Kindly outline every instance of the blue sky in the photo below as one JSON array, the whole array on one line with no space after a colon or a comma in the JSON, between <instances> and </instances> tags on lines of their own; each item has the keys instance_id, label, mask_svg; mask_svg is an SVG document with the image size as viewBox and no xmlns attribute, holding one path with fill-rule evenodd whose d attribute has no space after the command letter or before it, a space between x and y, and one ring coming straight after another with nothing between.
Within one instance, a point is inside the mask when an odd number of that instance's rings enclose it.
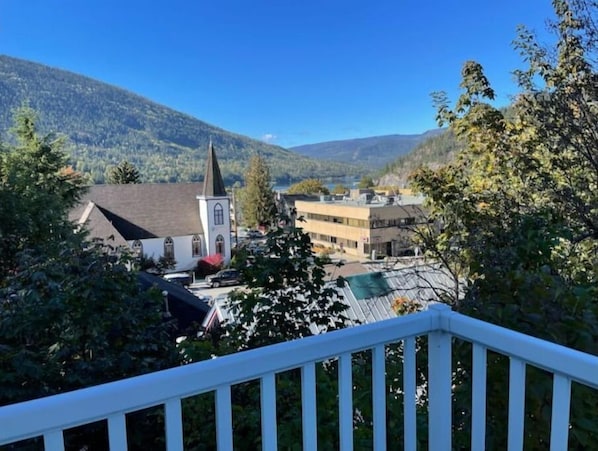
<instances>
[{"instance_id":1,"label":"blue sky","mask_svg":"<svg viewBox=\"0 0 598 451\"><path fill-rule=\"evenodd\" d=\"M430 92L443 90L456 99L462 63L470 58L481 62L499 97L498 104L505 104L516 91L511 73L523 63L511 44L521 23L544 35L546 19L553 15L550 0L381 0L377 1L329 0L0 0L0 53L65 69L113 84L227 130L286 147L324 141L400 133L418 133L436 127Z\"/></svg>"}]
</instances>

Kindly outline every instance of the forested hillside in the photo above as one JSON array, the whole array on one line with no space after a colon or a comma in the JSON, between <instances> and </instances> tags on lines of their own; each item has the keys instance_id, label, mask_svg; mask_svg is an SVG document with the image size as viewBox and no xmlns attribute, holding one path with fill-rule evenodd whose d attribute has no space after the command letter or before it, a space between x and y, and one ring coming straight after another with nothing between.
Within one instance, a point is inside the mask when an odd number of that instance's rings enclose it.
<instances>
[{"instance_id":1,"label":"forested hillside","mask_svg":"<svg viewBox=\"0 0 598 451\"><path fill-rule=\"evenodd\" d=\"M455 137L452 131L447 130L438 135L433 136L422 142L411 151L385 166L378 181L378 185L391 185L406 186L410 174L416 169L421 166L425 166L435 169L448 162L453 158L461 146Z\"/></svg>"},{"instance_id":2,"label":"forested hillside","mask_svg":"<svg viewBox=\"0 0 598 451\"><path fill-rule=\"evenodd\" d=\"M361 164L365 164L369 168L379 169L400 156L409 152L422 142L431 137L440 134L443 130L437 129L420 134L400 135L391 135L325 142L294 147L290 150L312 158L323 158L332 161Z\"/></svg>"},{"instance_id":3,"label":"forested hillside","mask_svg":"<svg viewBox=\"0 0 598 451\"><path fill-rule=\"evenodd\" d=\"M26 104L38 112L41 132L60 132L68 137L67 150L74 168L90 175L95 182L103 182L110 167L126 159L138 168L143 181L160 182L197 181L202 180L209 139L214 143L225 182L229 184L241 179L251 156L257 152L270 164L272 178L279 183L288 183L305 178L313 177L328 178L359 174L359 169L353 165L319 161L302 156L281 148L226 131L116 87L76 74L35 63L0 55L0 128L3 140L10 139L6 132L11 126L13 109Z\"/></svg>"}]
</instances>

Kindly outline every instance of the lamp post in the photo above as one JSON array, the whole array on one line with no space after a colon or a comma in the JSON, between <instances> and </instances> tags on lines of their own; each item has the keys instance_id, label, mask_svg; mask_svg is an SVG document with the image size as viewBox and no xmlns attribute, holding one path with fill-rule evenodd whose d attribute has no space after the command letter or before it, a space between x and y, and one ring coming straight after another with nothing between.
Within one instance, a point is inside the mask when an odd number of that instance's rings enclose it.
<instances>
[{"instance_id":1,"label":"lamp post","mask_svg":"<svg viewBox=\"0 0 598 451\"><path fill-rule=\"evenodd\" d=\"M168 295L168 291L164 290L163 292L162 290L163 301L164 299L164 305L165 311L163 315L166 319L167 318L171 317L171 314L169 310Z\"/></svg>"}]
</instances>

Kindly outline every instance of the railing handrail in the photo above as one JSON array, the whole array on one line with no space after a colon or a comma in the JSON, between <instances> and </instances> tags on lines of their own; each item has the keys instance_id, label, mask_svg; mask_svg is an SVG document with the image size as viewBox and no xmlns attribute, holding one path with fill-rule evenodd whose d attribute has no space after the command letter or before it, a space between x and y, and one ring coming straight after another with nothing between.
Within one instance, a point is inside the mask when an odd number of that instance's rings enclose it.
<instances>
[{"instance_id":1,"label":"railing handrail","mask_svg":"<svg viewBox=\"0 0 598 451\"><path fill-rule=\"evenodd\" d=\"M426 334L438 327L439 314L432 310L420 313L341 330L212 359L61 394L10 405L0 408L0 444L13 442L26 437L40 435L45 431L60 428L64 429L100 420L120 412L130 412L165 403L168 399L183 398L210 391L219 387L256 379L266 374L283 372L289 369L298 368L309 362L325 360L343 353L351 353L383 344L395 342L408 337Z\"/></svg>"},{"instance_id":2,"label":"railing handrail","mask_svg":"<svg viewBox=\"0 0 598 451\"><path fill-rule=\"evenodd\" d=\"M95 421L165 403L170 400L183 398L295 368L334 357L433 332L461 338L589 386L598 389L598 357L587 354L535 338L453 312L445 305L432 305L428 311L366 325L359 326L205 361L53 396L7 406L0 408L0 445L43 434L48 431L66 429Z\"/></svg>"},{"instance_id":3,"label":"railing handrail","mask_svg":"<svg viewBox=\"0 0 598 451\"><path fill-rule=\"evenodd\" d=\"M491 350L507 356L518 358L527 363L553 373L564 375L575 381L598 390L598 357L551 342L495 325L448 310L442 310L440 324L442 330L462 339L482 345Z\"/></svg>"}]
</instances>

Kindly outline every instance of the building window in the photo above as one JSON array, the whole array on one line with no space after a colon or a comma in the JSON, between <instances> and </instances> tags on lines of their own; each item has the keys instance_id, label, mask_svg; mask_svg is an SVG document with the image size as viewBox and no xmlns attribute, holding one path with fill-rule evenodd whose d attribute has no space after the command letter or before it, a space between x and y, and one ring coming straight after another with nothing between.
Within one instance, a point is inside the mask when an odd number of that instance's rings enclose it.
<instances>
[{"instance_id":1,"label":"building window","mask_svg":"<svg viewBox=\"0 0 598 451\"><path fill-rule=\"evenodd\" d=\"M140 256L143 255L143 245L141 241L139 240L135 240L132 244L132 248L133 252L136 256Z\"/></svg>"},{"instance_id":2,"label":"building window","mask_svg":"<svg viewBox=\"0 0 598 451\"><path fill-rule=\"evenodd\" d=\"M199 235L193 235L192 240L192 255L193 257L197 257L201 256L201 241Z\"/></svg>"},{"instance_id":3,"label":"building window","mask_svg":"<svg viewBox=\"0 0 598 451\"><path fill-rule=\"evenodd\" d=\"M174 252L174 243L172 238L170 237L166 237L164 241L164 257L167 259L173 259L173 261L175 257Z\"/></svg>"},{"instance_id":4,"label":"building window","mask_svg":"<svg viewBox=\"0 0 598 451\"><path fill-rule=\"evenodd\" d=\"M216 252L217 253L221 255L224 255L224 239L222 235L218 235L216 239L215 245L216 249L215 248Z\"/></svg>"},{"instance_id":5,"label":"building window","mask_svg":"<svg viewBox=\"0 0 598 451\"><path fill-rule=\"evenodd\" d=\"M224 223L224 213L222 205L219 203L217 203L214 208L214 221L215 225L223 225Z\"/></svg>"}]
</instances>

